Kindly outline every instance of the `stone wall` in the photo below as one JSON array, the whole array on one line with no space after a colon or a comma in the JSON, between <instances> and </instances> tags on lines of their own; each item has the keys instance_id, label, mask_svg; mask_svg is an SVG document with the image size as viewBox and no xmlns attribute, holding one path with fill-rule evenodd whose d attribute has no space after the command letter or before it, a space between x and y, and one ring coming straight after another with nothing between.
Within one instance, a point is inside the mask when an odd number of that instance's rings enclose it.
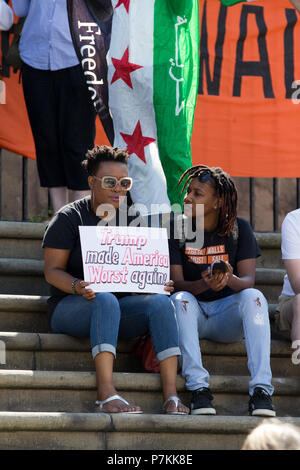
<instances>
[{"instance_id":1,"label":"stone wall","mask_svg":"<svg viewBox=\"0 0 300 470\"><path fill-rule=\"evenodd\" d=\"M1 216L3 220L13 220L17 221L22 220L22 157L3 150L1 156L1 163L2 173L0 181L1 189ZM273 182L272 178L257 178L255 181L255 204L254 208L255 216L255 230L260 231L273 231ZM27 159L28 184L27 193L28 204L27 207L27 218L31 221L40 221L48 218L47 210L48 206L48 191L44 188L40 188L35 159ZM278 186L279 231L283 219L286 213L296 208L296 179L284 178L280 178ZM238 211L239 215L249 220L250 216L249 205L249 178L234 178L237 186L239 200Z\"/></svg>"},{"instance_id":2,"label":"stone wall","mask_svg":"<svg viewBox=\"0 0 300 470\"><path fill-rule=\"evenodd\" d=\"M258 231L273 231L273 178L255 178L255 184L254 188L255 198L254 210L255 218L255 222L254 229ZM278 230L281 230L281 225L286 213L297 208L296 193L297 193L296 184L296 178L278 178ZM250 219L249 200L249 178L234 178L237 186L239 202L238 207L238 214L248 220Z\"/></svg>"},{"instance_id":3,"label":"stone wall","mask_svg":"<svg viewBox=\"0 0 300 470\"><path fill-rule=\"evenodd\" d=\"M22 220L22 180L23 170L22 157L3 150L1 153L1 174L0 178L1 192L1 218L4 220L13 220L18 221ZM39 180L36 167L36 161L28 158L27 161L28 188L27 194L28 206L28 210L27 215L28 219L34 221L45 216L47 219L48 195L48 191L44 188L40 188Z\"/></svg>"}]
</instances>

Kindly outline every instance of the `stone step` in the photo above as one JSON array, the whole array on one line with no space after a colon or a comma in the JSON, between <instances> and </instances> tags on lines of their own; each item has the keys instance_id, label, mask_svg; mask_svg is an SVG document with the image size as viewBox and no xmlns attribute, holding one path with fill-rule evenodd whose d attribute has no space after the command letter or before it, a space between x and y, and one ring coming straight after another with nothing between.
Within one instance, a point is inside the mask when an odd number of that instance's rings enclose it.
<instances>
[{"instance_id":1,"label":"stone step","mask_svg":"<svg viewBox=\"0 0 300 470\"><path fill-rule=\"evenodd\" d=\"M12 295L4 294L0 294L0 331L6 331L35 332L46 333L51 331L49 319L47 312L47 296ZM270 319L273 319L276 303L272 304L269 304L269 309Z\"/></svg>"},{"instance_id":2,"label":"stone step","mask_svg":"<svg viewBox=\"0 0 300 470\"><path fill-rule=\"evenodd\" d=\"M42 240L45 229L45 223L16 222L0 221L0 257L11 258L22 258L43 259L43 252L41 245ZM270 267L283 268L281 257L281 234L270 232L255 232L255 236L263 255L257 261L259 266L264 267Z\"/></svg>"},{"instance_id":3,"label":"stone step","mask_svg":"<svg viewBox=\"0 0 300 470\"><path fill-rule=\"evenodd\" d=\"M43 260L8 258L0 258L0 294L21 295L26 295L30 296L35 295L48 296L50 292L50 286L46 282L44 278L43 267ZM256 270L256 276L255 283L256 287L262 291L266 297L269 303L276 303L282 287L285 270L276 268L258 268Z\"/></svg>"},{"instance_id":4,"label":"stone step","mask_svg":"<svg viewBox=\"0 0 300 470\"><path fill-rule=\"evenodd\" d=\"M8 331L35 332L46 333L51 331L49 319L47 312L47 302L48 296L20 295L16 294L12 295L4 294L0 294L0 331ZM276 306L276 303L269 303L269 311L270 319L273 320Z\"/></svg>"},{"instance_id":5,"label":"stone step","mask_svg":"<svg viewBox=\"0 0 300 470\"><path fill-rule=\"evenodd\" d=\"M39 332L43 333L50 332L50 327L49 318L47 312L47 302L48 296L11 295L4 294L0 295L0 331L6 331Z\"/></svg>"},{"instance_id":6,"label":"stone step","mask_svg":"<svg viewBox=\"0 0 300 470\"><path fill-rule=\"evenodd\" d=\"M268 301L268 303L275 304L278 302L278 298L282 291L283 281L284 275L286 271L284 269L272 268L262 268L256 267L255 283L255 287L261 291L264 295Z\"/></svg>"},{"instance_id":7,"label":"stone step","mask_svg":"<svg viewBox=\"0 0 300 470\"><path fill-rule=\"evenodd\" d=\"M51 371L55 370L78 371L94 371L95 368L91 353L90 340L77 338L61 334L55 334L8 332L0 332L0 343L3 359L0 365L0 369L21 369ZM129 371L134 372L143 370L140 359L132 352L139 338L126 341L119 341L117 351L117 358L115 362L114 369L121 372Z\"/></svg>"},{"instance_id":8,"label":"stone step","mask_svg":"<svg viewBox=\"0 0 300 470\"><path fill-rule=\"evenodd\" d=\"M243 342L228 345L201 340L204 364L212 374L211 383L218 417L166 416L161 414L162 397L160 375L137 372L141 370L141 363L131 352L136 341L118 343L118 354L115 366L114 381L119 392L130 401L139 404L145 411L145 415L97 415L93 413L93 403L96 397L96 380L89 342L64 335L47 334L49 330L46 304L49 288L43 277L43 251L40 245L46 225L33 223L0 222L0 295L0 320L0 363L4 347L6 364L1 364L0 380L0 449L157 449L240 449L247 433L262 420L247 416L249 378L247 369L245 346ZM272 340L272 365L275 394L273 401L277 410L277 416L283 416L300 427L299 392L300 381L298 367L292 365L290 343L282 340ZM280 254L280 234L255 233L263 256L258 259L256 275L256 286L264 292L269 302L275 304L280 293L284 272ZM177 383L179 394L185 403L189 404L190 394L185 390L183 377L178 376ZM274 306L270 306L270 316L274 310Z\"/></svg>"},{"instance_id":9,"label":"stone step","mask_svg":"<svg viewBox=\"0 0 300 470\"><path fill-rule=\"evenodd\" d=\"M81 413L28 412L0 412L0 450L7 450L129 450L133 451L146 450L234 450L240 450L249 432L262 422L262 418L238 416L172 416L153 414L134 415ZM300 427L300 418L285 418L280 420ZM154 466L158 461L153 461Z\"/></svg>"},{"instance_id":10,"label":"stone step","mask_svg":"<svg viewBox=\"0 0 300 470\"><path fill-rule=\"evenodd\" d=\"M10 332L0 332L0 344L3 358L0 365L0 369L16 369L50 371L94 371L94 364L91 354L90 340L75 338L67 335L50 333L51 334ZM247 375L248 371L246 350L244 341L229 344L217 343L207 340L200 341L204 365L211 374L230 375L234 373L238 375ZM271 365L273 376L278 377L300 377L300 367L292 363L292 355L295 350L291 349L289 341L274 339L271 343ZM118 341L117 356L114 367L115 372L142 372L143 368L140 359L133 351L138 339L127 341Z\"/></svg>"},{"instance_id":11,"label":"stone step","mask_svg":"<svg viewBox=\"0 0 300 470\"><path fill-rule=\"evenodd\" d=\"M256 263L257 267L274 268L278 268L283 269L284 267L283 262L281 256L281 234L272 232L255 232L255 236L259 246L261 250L262 256L256 259Z\"/></svg>"},{"instance_id":12,"label":"stone step","mask_svg":"<svg viewBox=\"0 0 300 470\"><path fill-rule=\"evenodd\" d=\"M16 222L0 221L0 258L4 258L39 259L43 259L43 251L41 244L46 225L42 223L20 222Z\"/></svg>"},{"instance_id":13,"label":"stone step","mask_svg":"<svg viewBox=\"0 0 300 470\"><path fill-rule=\"evenodd\" d=\"M89 341L74 338L64 335L44 334L50 331L48 319L46 312L47 306L46 301L48 297L30 296L0 295L0 325L1 339L6 349L6 364L1 364L0 368L55 370L61 369L68 370L94 370L94 364L91 357ZM244 343L237 343L228 345L201 340L201 344L205 365L213 374L230 373L234 370L241 375L248 373ZM291 363L291 356L293 351L290 347L290 342L285 341L282 337L273 334L274 339L279 341L272 342L272 369L274 375L281 376L298 375L298 368ZM120 371L132 370L141 371L140 359L132 355L133 342L119 342L117 359L115 365L115 370ZM272 321L275 305L269 305L270 317ZM74 351L76 351L76 362L74 362ZM219 360L219 355L223 355L223 361ZM278 353L280 347L282 351Z\"/></svg>"},{"instance_id":14,"label":"stone step","mask_svg":"<svg viewBox=\"0 0 300 470\"><path fill-rule=\"evenodd\" d=\"M82 412L86 413L93 412L96 395L96 377L95 372L89 372L0 370L0 411ZM140 405L145 413L161 413L163 399L162 395L160 375L143 373L114 373L114 381L116 388L121 395L130 402ZM214 398L214 403L218 416L248 416L248 392L249 376L219 376L215 375L211 377L210 385ZM300 416L299 378L272 378L275 389L273 400L276 410L277 416ZM190 401L190 393L185 390L183 377L177 376L177 390L182 401L188 405Z\"/></svg>"},{"instance_id":15,"label":"stone step","mask_svg":"<svg viewBox=\"0 0 300 470\"><path fill-rule=\"evenodd\" d=\"M41 260L30 259L26 258L22 259L16 258L0 258L0 294L35 295L49 295L50 291L50 286L45 282L43 271L44 262Z\"/></svg>"}]
</instances>

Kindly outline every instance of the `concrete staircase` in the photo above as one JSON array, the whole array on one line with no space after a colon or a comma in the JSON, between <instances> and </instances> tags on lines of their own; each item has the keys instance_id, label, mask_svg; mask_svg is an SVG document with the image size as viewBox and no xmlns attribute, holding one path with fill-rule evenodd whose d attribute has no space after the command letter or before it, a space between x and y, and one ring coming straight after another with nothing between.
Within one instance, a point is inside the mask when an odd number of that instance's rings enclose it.
<instances>
[{"instance_id":1,"label":"concrete staircase","mask_svg":"<svg viewBox=\"0 0 300 470\"><path fill-rule=\"evenodd\" d=\"M89 341L50 332L46 304L49 289L43 278L43 267L41 241L44 229L44 224L0 222L0 449L105 449L109 450L134 449L166 450L215 449L240 449L246 436L262 419L248 416L248 386L249 376L244 342L229 344L214 343L206 340L201 341L204 364L211 373L211 387L218 416L166 416L161 413L162 397L160 375L144 373L138 358L131 353L136 341L119 342L114 376L117 389L125 398L140 405L144 411L144 415L98 415L93 413L93 404L96 397L96 380ZM278 418L300 426L300 367L292 364L290 343L273 333L271 362L275 389L274 401ZM256 286L264 292L269 302L271 323L275 305L281 289L284 272L280 256L280 235L256 233L263 255L257 264ZM177 376L178 393L184 402L189 403L189 393L185 390L183 378Z\"/></svg>"}]
</instances>

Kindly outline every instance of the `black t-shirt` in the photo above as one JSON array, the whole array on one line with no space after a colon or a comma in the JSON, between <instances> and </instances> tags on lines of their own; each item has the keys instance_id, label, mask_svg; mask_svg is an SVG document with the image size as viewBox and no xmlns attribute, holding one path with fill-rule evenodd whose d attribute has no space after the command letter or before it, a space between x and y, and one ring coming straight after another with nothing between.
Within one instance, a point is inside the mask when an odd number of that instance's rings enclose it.
<instances>
[{"instance_id":1,"label":"black t-shirt","mask_svg":"<svg viewBox=\"0 0 300 470\"><path fill-rule=\"evenodd\" d=\"M92 209L90 196L71 203L59 210L46 228L42 244L43 248L48 247L58 249L64 249L71 250L66 270L68 273L76 278L84 279L82 257L79 230L79 226L96 226L100 220L96 215ZM59 301L68 294L51 285L50 290L51 297L48 300L48 310L51 315ZM123 293L113 293L119 298L130 294ZM118 211L117 211L116 222L118 226Z\"/></svg>"},{"instance_id":2,"label":"black t-shirt","mask_svg":"<svg viewBox=\"0 0 300 470\"><path fill-rule=\"evenodd\" d=\"M183 270L184 281L193 281L201 279L201 272L207 269L215 259L222 259L229 262L233 269L233 273L237 275L237 263L242 260L259 257L261 253L250 224L243 218L237 217L236 221L235 228L229 237L221 237L212 232L204 232L204 242L202 248L193 248L192 245L188 246L186 241L180 241L174 237L174 221L171 221L169 238L170 260L170 265L182 265ZM201 301L213 301L236 293L226 285L222 290L217 292L211 289L209 289L197 295L197 299Z\"/></svg>"}]
</instances>

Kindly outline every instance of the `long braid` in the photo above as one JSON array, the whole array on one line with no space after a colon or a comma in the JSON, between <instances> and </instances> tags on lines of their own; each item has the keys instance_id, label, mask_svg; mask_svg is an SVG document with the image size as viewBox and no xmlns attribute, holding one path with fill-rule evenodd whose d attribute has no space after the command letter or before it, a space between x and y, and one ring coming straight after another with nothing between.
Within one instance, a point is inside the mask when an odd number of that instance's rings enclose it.
<instances>
[{"instance_id":1,"label":"long braid","mask_svg":"<svg viewBox=\"0 0 300 470\"><path fill-rule=\"evenodd\" d=\"M186 170L181 177L177 185L180 185L186 176L187 177L182 190L183 192L191 180L198 177L202 177L207 174L209 175L209 179L213 184L221 201L217 231L219 236L229 236L233 229L235 220L237 215L237 193L235 185L233 181L228 174L223 171L220 167L209 167L205 165L196 165Z\"/></svg>"}]
</instances>

